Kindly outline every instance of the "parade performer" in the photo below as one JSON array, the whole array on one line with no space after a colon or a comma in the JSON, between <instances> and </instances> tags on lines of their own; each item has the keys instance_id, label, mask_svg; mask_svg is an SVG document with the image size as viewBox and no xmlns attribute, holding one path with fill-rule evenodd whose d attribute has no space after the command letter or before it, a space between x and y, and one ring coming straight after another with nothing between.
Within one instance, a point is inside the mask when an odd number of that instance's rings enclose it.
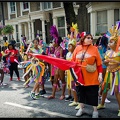
<instances>
[{"instance_id":1,"label":"parade performer","mask_svg":"<svg viewBox=\"0 0 120 120\"><path fill-rule=\"evenodd\" d=\"M30 93L30 97L33 99L37 99L41 96L39 94L40 92L40 87L42 87L41 89L44 90L44 78L43 80L45 66L43 62L33 57L32 56L30 63L29 61L26 65L26 72L23 76L23 77L27 74L32 70L33 77L28 79L28 81L30 80L29 84L27 85L30 85L34 80L35 82L35 84L31 92ZM38 48L39 44L39 38L38 40L37 38L33 40L33 42L34 46L31 48L30 49L30 53L35 53L42 54L42 49L40 49Z\"/></svg>"},{"instance_id":2,"label":"parade performer","mask_svg":"<svg viewBox=\"0 0 120 120\"><path fill-rule=\"evenodd\" d=\"M105 108L105 105L104 105L108 90L111 89L110 95L114 95L115 94L117 102L118 102L118 116L120 116L120 37L118 36L118 32L120 25L120 24L117 25L112 27L109 32L110 32L111 35L108 45L110 49L111 50L107 50L105 57L104 63L106 64L107 68L105 77L104 81L105 85L104 90L102 95L102 99L101 104L100 103L97 107L97 109Z\"/></svg>"},{"instance_id":3,"label":"parade performer","mask_svg":"<svg viewBox=\"0 0 120 120\"><path fill-rule=\"evenodd\" d=\"M69 106L74 106L78 105L78 100L76 91L75 87L75 83L73 78L70 72L70 70L67 70L66 73L67 81L66 79L67 83L68 95L68 97L66 97L65 101L73 100L72 103L69 104ZM71 33L69 37L68 46L68 51L69 51L66 55L66 60L69 60L70 61L72 57L73 52L77 44L77 39L76 35L77 37L76 33L78 32L77 24L74 25L72 22L72 27L70 29ZM73 93L73 98L72 96Z\"/></svg>"},{"instance_id":4,"label":"parade performer","mask_svg":"<svg viewBox=\"0 0 120 120\"><path fill-rule=\"evenodd\" d=\"M74 106L78 105L78 100L76 91L75 87L75 83L73 78L70 72L70 70L67 70L66 72L67 82L68 96L65 100L66 101L67 101L72 99L72 95L73 94L74 101L68 105L70 106ZM73 40L69 40L68 47L68 51L69 51L66 56L66 60L69 60L70 61L72 57L73 52L76 46L77 40L76 42L73 38ZM72 92L72 94L70 93Z\"/></svg>"},{"instance_id":5,"label":"parade performer","mask_svg":"<svg viewBox=\"0 0 120 120\"><path fill-rule=\"evenodd\" d=\"M106 34L102 35L104 36L99 37L96 43L96 45L100 54L102 61L103 75L103 81L104 79L105 75L107 66L104 64L104 57L106 52L108 48L108 37L107 39ZM100 85L99 96L100 100L102 97L101 98L103 90L104 84L104 82L102 82ZM111 102L106 98L105 102L107 103Z\"/></svg>"},{"instance_id":6,"label":"parade performer","mask_svg":"<svg viewBox=\"0 0 120 120\"><path fill-rule=\"evenodd\" d=\"M48 99L52 99L55 98L55 94L57 87L59 81L57 80L61 80L62 84L62 94L60 98L60 100L63 100L65 97L65 91L66 87L65 76L64 71L59 69L58 67L54 66L55 68L54 82L53 85L52 95L49 96ZM54 56L55 57L64 59L63 49L60 45L61 42L63 41L61 37L59 37L58 32L56 26L51 26L50 33L53 38L54 38L53 41L53 47L55 47Z\"/></svg>"},{"instance_id":7,"label":"parade performer","mask_svg":"<svg viewBox=\"0 0 120 120\"><path fill-rule=\"evenodd\" d=\"M53 85L54 77L55 69L54 65L49 64L50 74L50 81L53 87ZM51 42L49 45L48 57L49 56L50 56L54 57L54 50L55 50Z\"/></svg>"}]
</instances>

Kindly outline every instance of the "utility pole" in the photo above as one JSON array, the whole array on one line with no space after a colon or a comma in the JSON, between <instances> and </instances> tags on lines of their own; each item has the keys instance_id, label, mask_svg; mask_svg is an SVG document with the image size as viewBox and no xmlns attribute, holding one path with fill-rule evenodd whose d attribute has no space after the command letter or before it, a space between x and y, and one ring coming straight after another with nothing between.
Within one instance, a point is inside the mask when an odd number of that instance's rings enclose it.
<instances>
[{"instance_id":1,"label":"utility pole","mask_svg":"<svg viewBox=\"0 0 120 120\"><path fill-rule=\"evenodd\" d=\"M3 2L1 2L1 6L2 14L3 25L5 25L4 14L4 9Z\"/></svg>"}]
</instances>

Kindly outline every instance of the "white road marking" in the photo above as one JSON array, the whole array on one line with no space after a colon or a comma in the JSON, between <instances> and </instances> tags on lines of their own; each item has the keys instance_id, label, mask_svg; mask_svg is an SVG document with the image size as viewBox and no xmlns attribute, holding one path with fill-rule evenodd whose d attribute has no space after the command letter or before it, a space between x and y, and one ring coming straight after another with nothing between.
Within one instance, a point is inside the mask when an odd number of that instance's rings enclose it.
<instances>
[{"instance_id":1,"label":"white road marking","mask_svg":"<svg viewBox=\"0 0 120 120\"><path fill-rule=\"evenodd\" d=\"M55 112L52 112L48 110L44 109L40 109L27 106L25 106L23 105L10 102L5 102L4 104L13 106L25 109L30 110L38 111L44 113L51 115L56 116L67 118L75 118L77 116L72 116L68 115Z\"/></svg>"}]
</instances>

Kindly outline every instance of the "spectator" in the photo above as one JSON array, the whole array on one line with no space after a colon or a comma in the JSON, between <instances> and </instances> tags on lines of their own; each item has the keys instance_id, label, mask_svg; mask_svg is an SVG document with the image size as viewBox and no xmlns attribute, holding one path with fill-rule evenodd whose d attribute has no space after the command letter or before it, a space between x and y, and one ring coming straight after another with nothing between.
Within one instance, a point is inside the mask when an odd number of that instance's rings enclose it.
<instances>
[{"instance_id":1,"label":"spectator","mask_svg":"<svg viewBox=\"0 0 120 120\"><path fill-rule=\"evenodd\" d=\"M18 63L14 61L16 60L17 62L18 60L18 50L16 50L13 44L9 44L8 47L9 48L5 50L6 55L5 55L7 63L8 63L10 72L10 81L14 80L13 79L13 72L14 70L17 76L17 80L20 81L20 78L18 68Z\"/></svg>"},{"instance_id":2,"label":"spectator","mask_svg":"<svg viewBox=\"0 0 120 120\"><path fill-rule=\"evenodd\" d=\"M10 39L10 44L14 45L15 47L16 42L13 37L11 41Z\"/></svg>"},{"instance_id":3,"label":"spectator","mask_svg":"<svg viewBox=\"0 0 120 120\"><path fill-rule=\"evenodd\" d=\"M81 71L84 79L84 83L82 86L79 82L79 78L78 80L76 84L77 84L76 89L78 97L78 101L80 104L80 109L77 111L76 116L81 116L84 112L84 104L87 104L93 106L93 111L92 118L98 118L98 113L97 109L98 101L98 97L99 85L102 81L102 61L99 53L97 48L96 47L92 45L93 38L91 34L84 32L83 31L83 35L81 32L82 37L81 35L80 45L77 46L74 51L72 57L72 61L79 63L78 64L78 66L81 66ZM86 66L91 65L95 64L96 64L97 67L95 67L94 71L87 71L87 67Z\"/></svg>"}]
</instances>

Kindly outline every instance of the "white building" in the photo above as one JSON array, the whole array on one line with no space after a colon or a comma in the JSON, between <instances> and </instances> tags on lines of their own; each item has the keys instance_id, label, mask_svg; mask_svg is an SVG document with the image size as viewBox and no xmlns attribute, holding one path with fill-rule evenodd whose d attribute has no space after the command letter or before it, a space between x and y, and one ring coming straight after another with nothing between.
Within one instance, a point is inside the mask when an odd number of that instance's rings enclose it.
<instances>
[{"instance_id":1,"label":"white building","mask_svg":"<svg viewBox=\"0 0 120 120\"><path fill-rule=\"evenodd\" d=\"M96 36L96 34L103 33L104 33L112 27L112 25L116 25L116 22L120 20L120 2L91 2L86 6L87 8L89 14L90 12L90 30L92 35Z\"/></svg>"},{"instance_id":2,"label":"white building","mask_svg":"<svg viewBox=\"0 0 120 120\"><path fill-rule=\"evenodd\" d=\"M60 36L64 37L67 36L67 29L65 14L63 6L63 2L4 2L5 16L5 22L6 26L8 24L14 25L13 26L15 30L13 35L14 36L9 36L9 40L12 37L16 40L19 40L20 42L21 36L21 35L25 35L28 41L29 40L33 40L36 36L36 34L40 34L42 39L47 42L48 42L50 38L49 31L51 25L56 25L59 32ZM116 24L117 23L115 22L120 20L120 2L89 2L89 3L86 7L90 16L90 30L91 34L95 37L98 33L104 33L111 28L111 26ZM75 2L73 2L74 6L74 10L76 15L78 14L78 11L79 5L76 5Z\"/></svg>"},{"instance_id":3,"label":"white building","mask_svg":"<svg viewBox=\"0 0 120 120\"><path fill-rule=\"evenodd\" d=\"M6 16L7 14L6 18L9 18L5 20L5 25L10 24L14 26L14 32L13 37L15 40L19 40L21 39L21 35L25 35L28 41L29 40L33 40L36 36L36 34L40 34L42 39L45 41L47 40L45 39L50 39L49 34L49 32L50 26L55 25L56 25L59 32L60 36L65 37L67 34L65 14L63 6L63 2L6 2ZM77 16L79 6L74 4L74 9Z\"/></svg>"}]
</instances>

